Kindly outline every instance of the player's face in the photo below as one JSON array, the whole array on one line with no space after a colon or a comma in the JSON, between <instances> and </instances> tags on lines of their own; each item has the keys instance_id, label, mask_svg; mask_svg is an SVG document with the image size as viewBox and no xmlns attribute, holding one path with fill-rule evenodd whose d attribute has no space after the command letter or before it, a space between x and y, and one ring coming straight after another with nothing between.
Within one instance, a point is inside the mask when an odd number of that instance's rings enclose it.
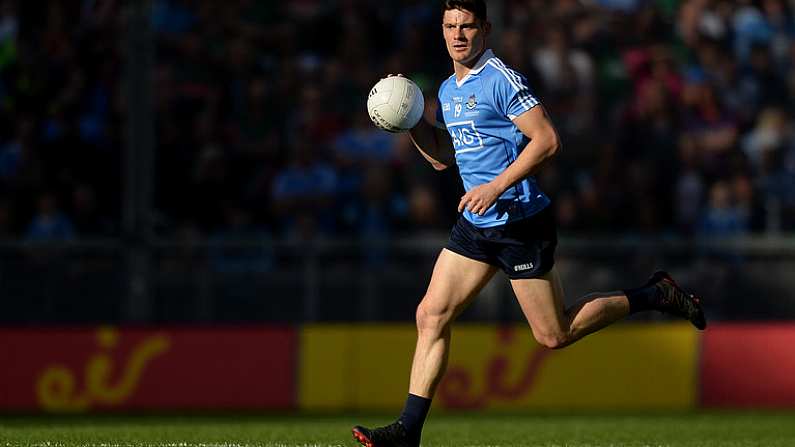
<instances>
[{"instance_id":1,"label":"player's face","mask_svg":"<svg viewBox=\"0 0 795 447\"><path fill-rule=\"evenodd\" d=\"M488 23L484 23L479 20L469 11L457 9L452 9L444 12L443 19L443 34L448 52L453 61L470 67L476 63L479 56L485 47L485 40L488 33Z\"/></svg>"}]
</instances>

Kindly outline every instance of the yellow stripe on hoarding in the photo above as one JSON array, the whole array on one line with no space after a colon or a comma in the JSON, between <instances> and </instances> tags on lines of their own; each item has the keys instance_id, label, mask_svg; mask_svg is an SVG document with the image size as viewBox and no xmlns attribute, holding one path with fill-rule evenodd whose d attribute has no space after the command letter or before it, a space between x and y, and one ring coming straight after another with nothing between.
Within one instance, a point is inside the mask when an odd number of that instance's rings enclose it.
<instances>
[{"instance_id":1,"label":"yellow stripe on hoarding","mask_svg":"<svg viewBox=\"0 0 795 447\"><path fill-rule=\"evenodd\" d=\"M697 333L687 325L626 324L613 327L588 337L565 349L552 351L538 346L526 326L514 326L505 329L485 328L464 328L454 332L453 347L447 373L438 391L437 408L483 408L504 410L566 408L572 409L689 408L695 404L697 344Z\"/></svg>"},{"instance_id":2,"label":"yellow stripe on hoarding","mask_svg":"<svg viewBox=\"0 0 795 447\"><path fill-rule=\"evenodd\" d=\"M698 334L687 324L621 324L595 334L563 350L552 351L541 347L534 341L527 326L517 325L501 328L489 325L460 325L454 327L450 359L446 376L440 385L434 403L436 409L478 409L507 410L536 409L649 409L690 408L695 405ZM308 410L376 410L400 408L405 398L416 333L412 325L369 325L313 325L302 330L299 406Z\"/></svg>"},{"instance_id":3,"label":"yellow stripe on hoarding","mask_svg":"<svg viewBox=\"0 0 795 447\"><path fill-rule=\"evenodd\" d=\"M310 325L304 327L301 334L299 378L299 407L312 410L361 409L391 409L403 404L407 392L409 374L416 336L414 327L409 325Z\"/></svg>"}]
</instances>

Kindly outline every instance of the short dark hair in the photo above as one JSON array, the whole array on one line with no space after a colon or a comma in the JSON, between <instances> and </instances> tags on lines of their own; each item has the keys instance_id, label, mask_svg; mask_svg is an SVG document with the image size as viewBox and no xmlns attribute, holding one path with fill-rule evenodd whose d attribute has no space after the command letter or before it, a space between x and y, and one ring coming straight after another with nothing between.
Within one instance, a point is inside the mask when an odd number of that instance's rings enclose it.
<instances>
[{"instance_id":1,"label":"short dark hair","mask_svg":"<svg viewBox=\"0 0 795 447\"><path fill-rule=\"evenodd\" d=\"M474 16L482 22L487 22L487 9L485 0L444 0L443 3L442 13L443 13L449 10L457 9L471 12Z\"/></svg>"}]
</instances>

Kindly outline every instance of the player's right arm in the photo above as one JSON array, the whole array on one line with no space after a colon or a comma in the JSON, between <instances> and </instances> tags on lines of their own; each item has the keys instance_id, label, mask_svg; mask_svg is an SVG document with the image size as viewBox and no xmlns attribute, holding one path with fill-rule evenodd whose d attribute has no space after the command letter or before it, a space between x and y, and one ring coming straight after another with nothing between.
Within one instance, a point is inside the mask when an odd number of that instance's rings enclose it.
<instances>
[{"instance_id":1,"label":"player's right arm","mask_svg":"<svg viewBox=\"0 0 795 447\"><path fill-rule=\"evenodd\" d=\"M437 170L444 170L455 162L454 154L454 150L450 136L446 129L439 128L445 125L439 122L437 111L439 107L439 103L437 97L432 100L426 100L424 113L422 118L415 127L409 130L409 134L414 145L425 159Z\"/></svg>"}]
</instances>

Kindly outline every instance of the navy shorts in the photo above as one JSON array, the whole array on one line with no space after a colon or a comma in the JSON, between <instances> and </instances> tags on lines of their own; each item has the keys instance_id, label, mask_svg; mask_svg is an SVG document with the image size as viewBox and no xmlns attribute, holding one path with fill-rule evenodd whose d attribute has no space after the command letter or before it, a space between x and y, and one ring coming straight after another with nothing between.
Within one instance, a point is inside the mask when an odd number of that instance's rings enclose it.
<instances>
[{"instance_id":1,"label":"navy shorts","mask_svg":"<svg viewBox=\"0 0 795 447\"><path fill-rule=\"evenodd\" d=\"M488 228L477 228L461 215L453 228L446 248L465 257L484 262L502 269L510 279L538 278L550 271L554 265L554 255L557 244L557 234L555 218L552 205L548 205L545 209L530 217L500 226Z\"/></svg>"}]
</instances>

